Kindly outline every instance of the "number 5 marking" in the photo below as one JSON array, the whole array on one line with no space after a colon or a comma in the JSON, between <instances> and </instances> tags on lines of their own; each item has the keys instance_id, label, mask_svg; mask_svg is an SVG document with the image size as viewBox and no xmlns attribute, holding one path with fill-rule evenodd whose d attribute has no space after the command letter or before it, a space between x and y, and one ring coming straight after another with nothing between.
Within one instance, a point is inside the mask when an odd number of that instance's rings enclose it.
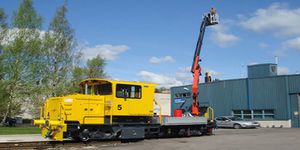
<instances>
[{"instance_id":1,"label":"number 5 marking","mask_svg":"<svg viewBox=\"0 0 300 150\"><path fill-rule=\"evenodd\" d=\"M122 105L118 105L117 108L118 110L122 110Z\"/></svg>"}]
</instances>

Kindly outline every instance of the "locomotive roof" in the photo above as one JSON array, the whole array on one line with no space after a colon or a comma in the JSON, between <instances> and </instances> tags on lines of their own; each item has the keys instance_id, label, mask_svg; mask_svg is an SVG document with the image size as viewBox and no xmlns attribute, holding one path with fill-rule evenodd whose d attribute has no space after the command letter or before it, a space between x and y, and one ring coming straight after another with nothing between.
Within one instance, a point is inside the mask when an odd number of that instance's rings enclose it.
<instances>
[{"instance_id":1,"label":"locomotive roof","mask_svg":"<svg viewBox=\"0 0 300 150\"><path fill-rule=\"evenodd\" d=\"M91 81L105 81L110 82L114 84L118 83L127 84L136 84L145 85L143 84L151 85L155 86L157 84L144 82L134 81L129 81L113 80L109 79L95 78L89 78L87 79L82 80L80 84Z\"/></svg>"}]
</instances>

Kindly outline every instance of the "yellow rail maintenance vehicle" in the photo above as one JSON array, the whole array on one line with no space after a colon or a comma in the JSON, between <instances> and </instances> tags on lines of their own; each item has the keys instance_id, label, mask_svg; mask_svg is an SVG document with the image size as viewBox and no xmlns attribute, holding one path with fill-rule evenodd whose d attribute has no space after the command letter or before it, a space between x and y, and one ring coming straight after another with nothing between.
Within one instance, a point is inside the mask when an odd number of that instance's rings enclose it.
<instances>
[{"instance_id":1,"label":"yellow rail maintenance vehicle","mask_svg":"<svg viewBox=\"0 0 300 150\"><path fill-rule=\"evenodd\" d=\"M86 141L90 139L122 139L126 140L133 139L142 139L152 137L156 137L176 135L197 135L209 133L213 126L209 119L204 117L164 117L154 114L154 105L158 103L154 99L155 84L146 83L109 80L94 78L84 80L80 84L81 92L78 94L69 95L62 97L55 97L47 100L41 110L40 120L34 120L34 124L40 126L42 136L53 140L62 141L66 138L70 138L74 140Z\"/></svg>"}]
</instances>

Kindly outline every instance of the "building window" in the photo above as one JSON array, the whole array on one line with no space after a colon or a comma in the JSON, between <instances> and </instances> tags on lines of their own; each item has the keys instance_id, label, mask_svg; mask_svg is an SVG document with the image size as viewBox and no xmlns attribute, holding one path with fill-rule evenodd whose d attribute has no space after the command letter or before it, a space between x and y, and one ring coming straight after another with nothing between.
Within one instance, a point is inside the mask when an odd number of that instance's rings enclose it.
<instances>
[{"instance_id":1,"label":"building window","mask_svg":"<svg viewBox=\"0 0 300 150\"><path fill-rule=\"evenodd\" d=\"M276 73L276 66L271 66L271 71L272 73Z\"/></svg>"},{"instance_id":2,"label":"building window","mask_svg":"<svg viewBox=\"0 0 300 150\"><path fill-rule=\"evenodd\" d=\"M233 110L233 116L243 118L242 115L241 111L239 110Z\"/></svg>"},{"instance_id":3,"label":"building window","mask_svg":"<svg viewBox=\"0 0 300 150\"><path fill-rule=\"evenodd\" d=\"M251 110L243 110L243 117L241 118L246 119L252 119L252 114Z\"/></svg>"},{"instance_id":4,"label":"building window","mask_svg":"<svg viewBox=\"0 0 300 150\"><path fill-rule=\"evenodd\" d=\"M264 119L263 114L263 110L255 110L254 109L253 114L254 119L259 119L257 120L261 119Z\"/></svg>"},{"instance_id":5,"label":"building window","mask_svg":"<svg viewBox=\"0 0 300 150\"><path fill-rule=\"evenodd\" d=\"M274 110L264 110L263 114L264 112L264 119L274 119Z\"/></svg>"},{"instance_id":6,"label":"building window","mask_svg":"<svg viewBox=\"0 0 300 150\"><path fill-rule=\"evenodd\" d=\"M177 93L175 94L175 98L187 98L191 97L191 93L190 92L187 92L183 93Z\"/></svg>"},{"instance_id":7,"label":"building window","mask_svg":"<svg viewBox=\"0 0 300 150\"><path fill-rule=\"evenodd\" d=\"M141 86L134 85L118 84L117 83L116 90L116 97L121 98L126 98L137 99L141 99L142 95L141 90Z\"/></svg>"},{"instance_id":8,"label":"building window","mask_svg":"<svg viewBox=\"0 0 300 150\"><path fill-rule=\"evenodd\" d=\"M252 110L232 110L232 112L233 116L243 118L241 119L251 120L249 119L260 120L270 120L274 119L274 110L272 109L265 109L267 110L259 109L257 109Z\"/></svg>"}]
</instances>

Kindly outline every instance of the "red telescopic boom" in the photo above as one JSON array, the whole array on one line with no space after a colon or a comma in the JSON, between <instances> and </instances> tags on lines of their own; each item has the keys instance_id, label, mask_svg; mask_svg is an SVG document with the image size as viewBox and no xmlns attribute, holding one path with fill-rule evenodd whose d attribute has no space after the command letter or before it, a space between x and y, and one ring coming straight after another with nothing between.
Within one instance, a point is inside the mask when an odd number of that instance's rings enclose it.
<instances>
[{"instance_id":1,"label":"red telescopic boom","mask_svg":"<svg viewBox=\"0 0 300 150\"><path fill-rule=\"evenodd\" d=\"M193 61L191 69L191 71L193 74L193 78L192 91L193 95L192 98L193 98L191 110L193 112L191 112L193 116L200 116L198 100L198 96L199 82L201 74L201 68L199 62L201 61L200 56L201 48L206 26L208 26L218 24L218 20L216 10L215 8L211 8L210 12L204 15L203 20L200 27L200 31L197 43Z\"/></svg>"}]
</instances>

